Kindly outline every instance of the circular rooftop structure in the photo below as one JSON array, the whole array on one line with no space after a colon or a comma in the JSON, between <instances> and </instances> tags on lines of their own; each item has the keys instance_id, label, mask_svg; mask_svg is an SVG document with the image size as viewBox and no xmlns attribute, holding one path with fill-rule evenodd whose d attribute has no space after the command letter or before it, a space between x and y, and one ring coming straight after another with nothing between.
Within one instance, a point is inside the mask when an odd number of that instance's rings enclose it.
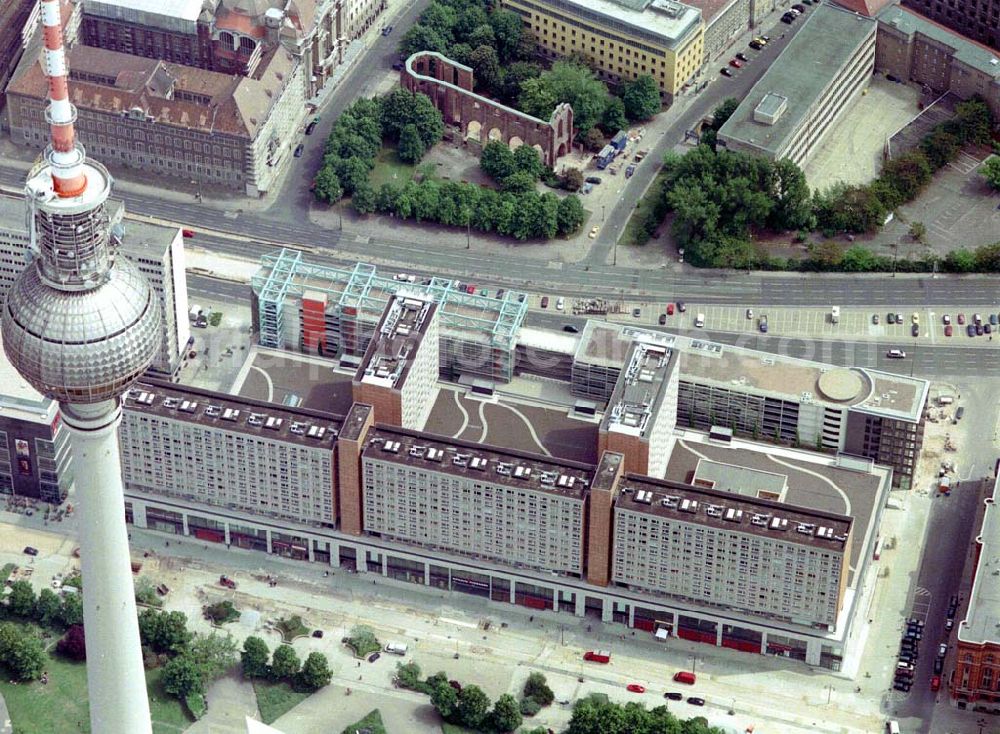
<instances>
[{"instance_id":1,"label":"circular rooftop structure","mask_svg":"<svg viewBox=\"0 0 1000 734\"><path fill-rule=\"evenodd\" d=\"M818 381L818 388L823 397L834 402L847 402L859 398L864 387L864 381L859 373L847 368L836 368L821 374Z\"/></svg>"}]
</instances>

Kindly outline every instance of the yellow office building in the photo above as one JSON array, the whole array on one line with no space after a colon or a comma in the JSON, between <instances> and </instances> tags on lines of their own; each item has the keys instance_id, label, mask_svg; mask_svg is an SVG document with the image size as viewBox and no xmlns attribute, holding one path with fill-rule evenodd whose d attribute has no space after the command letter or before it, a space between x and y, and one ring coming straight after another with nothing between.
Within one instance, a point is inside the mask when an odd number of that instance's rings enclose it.
<instances>
[{"instance_id":1,"label":"yellow office building","mask_svg":"<svg viewBox=\"0 0 1000 734\"><path fill-rule=\"evenodd\" d=\"M546 55L556 58L577 54L586 58L597 68L604 79L613 82L632 79L642 74L649 74L656 80L664 97L670 101L701 67L703 59L703 23L700 9L672 0L501 0L503 7L520 15Z\"/></svg>"}]
</instances>

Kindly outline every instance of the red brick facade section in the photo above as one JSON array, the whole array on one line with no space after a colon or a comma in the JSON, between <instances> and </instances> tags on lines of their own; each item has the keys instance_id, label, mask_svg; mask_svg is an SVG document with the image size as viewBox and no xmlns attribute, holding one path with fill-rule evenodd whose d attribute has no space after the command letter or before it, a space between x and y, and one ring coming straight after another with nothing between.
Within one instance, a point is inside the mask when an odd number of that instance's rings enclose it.
<instances>
[{"instance_id":1,"label":"red brick facade section","mask_svg":"<svg viewBox=\"0 0 1000 734\"><path fill-rule=\"evenodd\" d=\"M605 451L609 451L624 454L624 473L648 474L649 458L649 444L638 436L634 436L616 432L601 430L599 434L598 456L602 455Z\"/></svg>"},{"instance_id":2,"label":"red brick facade section","mask_svg":"<svg viewBox=\"0 0 1000 734\"><path fill-rule=\"evenodd\" d=\"M586 515L587 531L586 562L586 579L588 583L600 586L608 586L611 573L611 555L613 535L613 509L614 501L619 491L621 479L624 475L623 469L624 463L620 460L609 462L610 453L602 453L594 483L588 494Z\"/></svg>"},{"instance_id":3,"label":"red brick facade section","mask_svg":"<svg viewBox=\"0 0 1000 734\"><path fill-rule=\"evenodd\" d=\"M363 535L363 482L361 462L361 455L368 433L374 422L372 406L355 403L349 411L337 442L337 473L339 488L340 529L345 533L357 536Z\"/></svg>"},{"instance_id":4,"label":"red brick facade section","mask_svg":"<svg viewBox=\"0 0 1000 734\"><path fill-rule=\"evenodd\" d=\"M474 93L474 78L472 69L433 52L415 53L407 60L401 73L401 86L411 92L419 92L428 96L442 113L445 124L460 127L463 139L473 138L482 146L495 139L508 144L516 137L526 145L539 147L543 163L554 168L557 160L571 150L573 131L573 110L567 103L558 105L548 123L524 114Z\"/></svg>"},{"instance_id":5,"label":"red brick facade section","mask_svg":"<svg viewBox=\"0 0 1000 734\"><path fill-rule=\"evenodd\" d=\"M312 353L322 353L325 348L325 298L321 300L304 295L302 299L302 343L304 351Z\"/></svg>"},{"instance_id":6,"label":"red brick facade section","mask_svg":"<svg viewBox=\"0 0 1000 734\"><path fill-rule=\"evenodd\" d=\"M365 383L355 380L352 385L352 397L355 402L367 404L372 406L374 417L374 422L398 427L402 427L402 397L401 392L395 389L383 386Z\"/></svg>"}]
</instances>

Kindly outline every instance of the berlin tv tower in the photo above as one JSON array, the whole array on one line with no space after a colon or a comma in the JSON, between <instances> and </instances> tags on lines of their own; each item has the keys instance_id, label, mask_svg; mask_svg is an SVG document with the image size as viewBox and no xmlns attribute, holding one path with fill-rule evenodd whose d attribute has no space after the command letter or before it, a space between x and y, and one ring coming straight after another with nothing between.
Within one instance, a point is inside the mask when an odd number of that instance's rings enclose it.
<instances>
[{"instance_id":1,"label":"berlin tv tower","mask_svg":"<svg viewBox=\"0 0 1000 734\"><path fill-rule=\"evenodd\" d=\"M14 368L41 393L58 401L74 447L74 474L80 514L80 540L91 730L96 734L149 734L151 726L141 651L125 518L117 429L121 416L120 397L149 366L160 342L160 307L151 287L134 265L117 253L121 237L111 231L107 206L113 180L102 164L87 160L83 147L75 141L76 108L70 103L59 0L40 0L44 36L44 65L49 87L48 121L52 140L39 163L29 172L25 190L33 259L9 291L2 315L3 348Z\"/></svg>"}]
</instances>

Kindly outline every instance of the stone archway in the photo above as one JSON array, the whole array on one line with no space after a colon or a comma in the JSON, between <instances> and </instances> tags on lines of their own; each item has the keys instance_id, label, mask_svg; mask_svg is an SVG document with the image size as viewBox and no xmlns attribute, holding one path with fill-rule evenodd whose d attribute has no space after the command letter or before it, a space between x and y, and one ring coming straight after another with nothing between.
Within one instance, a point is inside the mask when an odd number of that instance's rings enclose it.
<instances>
[{"instance_id":1,"label":"stone archway","mask_svg":"<svg viewBox=\"0 0 1000 734\"><path fill-rule=\"evenodd\" d=\"M476 120L471 120L466 127L465 139L473 139L477 141L481 140L482 134L482 125L480 121Z\"/></svg>"},{"instance_id":2,"label":"stone archway","mask_svg":"<svg viewBox=\"0 0 1000 734\"><path fill-rule=\"evenodd\" d=\"M510 150L513 151L525 144L524 142L520 137L515 135L516 136L512 136L508 143Z\"/></svg>"},{"instance_id":3,"label":"stone archway","mask_svg":"<svg viewBox=\"0 0 1000 734\"><path fill-rule=\"evenodd\" d=\"M495 127L490 129L488 135L487 142L491 142L496 141L503 142L503 132L499 127Z\"/></svg>"},{"instance_id":4,"label":"stone archway","mask_svg":"<svg viewBox=\"0 0 1000 734\"><path fill-rule=\"evenodd\" d=\"M544 150L541 145L536 143L532 146L537 152L539 156L540 160L545 161L545 154Z\"/></svg>"}]
</instances>

